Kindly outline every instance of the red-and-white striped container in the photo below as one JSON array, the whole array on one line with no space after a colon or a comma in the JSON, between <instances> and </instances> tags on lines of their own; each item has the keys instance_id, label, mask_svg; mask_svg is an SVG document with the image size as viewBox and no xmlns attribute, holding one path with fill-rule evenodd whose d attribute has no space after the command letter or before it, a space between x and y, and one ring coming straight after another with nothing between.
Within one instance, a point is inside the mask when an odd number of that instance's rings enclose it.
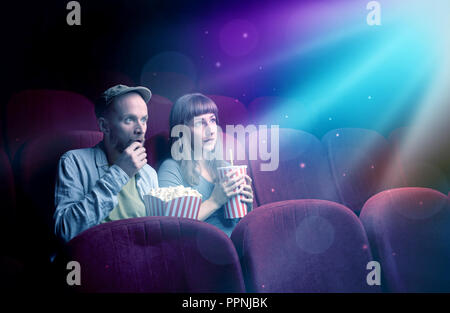
<instances>
[{"instance_id":1,"label":"red-and-white striped container","mask_svg":"<svg viewBox=\"0 0 450 313\"><path fill-rule=\"evenodd\" d=\"M246 198L242 195L238 195L233 197L228 200L224 207L225 214L225 218L229 219L238 218L244 217L247 213L247 204L239 200ZM235 166L219 167L218 170L220 178L227 178L226 174L231 171L237 171L238 175L242 175L247 173L247 165L241 165L239 166L237 165Z\"/></svg>"},{"instance_id":2,"label":"red-and-white striped container","mask_svg":"<svg viewBox=\"0 0 450 313\"><path fill-rule=\"evenodd\" d=\"M192 196L188 196L178 197L173 199L169 201L164 201L159 198L149 195L144 195L144 201L148 216L168 216L185 218L198 219L199 211L202 200L201 197Z\"/></svg>"}]
</instances>

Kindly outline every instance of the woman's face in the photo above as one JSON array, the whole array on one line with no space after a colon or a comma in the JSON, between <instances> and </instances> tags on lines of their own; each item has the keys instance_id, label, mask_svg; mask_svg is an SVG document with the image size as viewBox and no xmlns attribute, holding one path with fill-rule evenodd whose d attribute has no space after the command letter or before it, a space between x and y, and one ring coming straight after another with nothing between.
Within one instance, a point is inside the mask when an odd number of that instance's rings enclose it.
<instances>
[{"instance_id":1,"label":"woman's face","mask_svg":"<svg viewBox=\"0 0 450 313\"><path fill-rule=\"evenodd\" d=\"M192 147L195 152L195 149L202 149L201 152L210 152L214 150L216 144L217 138L217 127L216 118L215 114L211 113L208 113L196 116L195 116L189 124L191 130L192 138Z\"/></svg>"}]
</instances>

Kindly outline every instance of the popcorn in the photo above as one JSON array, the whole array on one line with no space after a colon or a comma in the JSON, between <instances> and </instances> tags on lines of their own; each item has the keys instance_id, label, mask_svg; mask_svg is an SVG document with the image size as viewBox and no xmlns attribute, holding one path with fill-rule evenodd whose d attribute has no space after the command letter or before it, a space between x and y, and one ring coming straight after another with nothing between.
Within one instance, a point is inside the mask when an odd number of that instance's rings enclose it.
<instances>
[{"instance_id":1,"label":"popcorn","mask_svg":"<svg viewBox=\"0 0 450 313\"><path fill-rule=\"evenodd\" d=\"M201 198L202 196L198 191L189 187L185 187L180 185L180 186L173 187L157 188L151 189L149 195L156 197L162 200L163 201L169 201L173 199L178 197L189 196L199 197Z\"/></svg>"},{"instance_id":2,"label":"popcorn","mask_svg":"<svg viewBox=\"0 0 450 313\"><path fill-rule=\"evenodd\" d=\"M173 187L157 188L150 190L149 194L144 196L144 201L148 216L168 216L188 218L197 219L202 199L201 194L196 190L189 187L179 186Z\"/></svg>"}]
</instances>

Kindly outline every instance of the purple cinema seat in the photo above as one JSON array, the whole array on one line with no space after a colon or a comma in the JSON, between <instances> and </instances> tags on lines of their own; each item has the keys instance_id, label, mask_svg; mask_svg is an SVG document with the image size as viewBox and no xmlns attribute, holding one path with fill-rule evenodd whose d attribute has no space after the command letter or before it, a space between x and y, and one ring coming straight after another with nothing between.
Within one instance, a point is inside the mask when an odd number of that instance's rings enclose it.
<instances>
[{"instance_id":1,"label":"purple cinema seat","mask_svg":"<svg viewBox=\"0 0 450 313\"><path fill-rule=\"evenodd\" d=\"M364 229L356 215L343 205L329 201L312 199L302 199L277 202L258 207L243 218L232 233L231 238L239 255L247 292L267 292L272 293L307 292L379 292L380 288L376 285L369 286L366 278L370 271L366 270L368 262L372 261L370 249Z\"/></svg>"},{"instance_id":2,"label":"purple cinema seat","mask_svg":"<svg viewBox=\"0 0 450 313\"><path fill-rule=\"evenodd\" d=\"M170 155L170 151L168 139L169 137L169 119L172 106L172 102L168 99L162 96L155 94L153 94L147 106L148 108L148 118L145 147L147 150L147 159L149 164L156 169L157 169L162 161Z\"/></svg>"},{"instance_id":3,"label":"purple cinema seat","mask_svg":"<svg viewBox=\"0 0 450 313\"><path fill-rule=\"evenodd\" d=\"M382 275L382 285L386 291L395 292L450 292L450 209L448 197L438 191L426 188L408 187L410 188L400 188L384 191L370 198L365 204L361 212L360 218L366 230L371 246L374 258L380 262Z\"/></svg>"},{"instance_id":4,"label":"purple cinema seat","mask_svg":"<svg viewBox=\"0 0 450 313\"><path fill-rule=\"evenodd\" d=\"M169 133L169 123L170 113L172 106L172 102L168 99L162 96L156 94L152 94L152 97L147 105L148 109L148 122L147 127L146 138L149 138L157 134L164 133Z\"/></svg>"},{"instance_id":5,"label":"purple cinema seat","mask_svg":"<svg viewBox=\"0 0 450 313\"><path fill-rule=\"evenodd\" d=\"M59 159L65 152L75 149L92 147L102 140L103 136L102 132L92 131L67 131L43 135L25 143L23 150L18 155L20 172L19 179L20 188L19 203L20 207L24 209L22 213L23 217L30 225L27 231L32 232L36 239L39 234L53 238L53 225L55 178L57 173L57 167ZM51 250L51 242L43 241L41 250L44 250L43 246L48 243Z\"/></svg>"},{"instance_id":6,"label":"purple cinema seat","mask_svg":"<svg viewBox=\"0 0 450 313\"><path fill-rule=\"evenodd\" d=\"M334 185L325 150L320 141L316 137L309 133L300 130L280 128L278 145L279 149L279 165L275 168L264 168L270 162L262 159L266 159L259 148L268 145L266 150L271 151L272 140L269 129L266 137L264 135L265 131L261 130L248 135L248 155L254 187L256 201L260 205L283 200L304 199L320 199L334 201L339 201L336 189ZM273 161L274 166L277 163Z\"/></svg>"},{"instance_id":7,"label":"purple cinema seat","mask_svg":"<svg viewBox=\"0 0 450 313\"><path fill-rule=\"evenodd\" d=\"M144 146L146 149L147 157L147 161L150 166L152 166L156 171L163 160L170 156L170 152L168 132L161 132L146 139Z\"/></svg>"},{"instance_id":8,"label":"purple cinema seat","mask_svg":"<svg viewBox=\"0 0 450 313\"><path fill-rule=\"evenodd\" d=\"M6 133L7 145L11 159L15 158L16 153L20 146L27 140L32 138L37 135L41 135L45 133L51 133L59 131L76 130L98 130L94 109L94 104L87 98L79 94L70 91L50 90L26 90L12 96L6 108Z\"/></svg>"},{"instance_id":9,"label":"purple cinema seat","mask_svg":"<svg viewBox=\"0 0 450 313\"><path fill-rule=\"evenodd\" d=\"M389 166L392 159L392 154L387 141L383 136L374 131L366 129L349 128L331 130L323 136L322 141L327 151L330 166L333 178L340 198L339 202L345 205L358 214L366 200L378 192L403 184L394 180L399 177L391 175Z\"/></svg>"},{"instance_id":10,"label":"purple cinema seat","mask_svg":"<svg viewBox=\"0 0 450 313\"><path fill-rule=\"evenodd\" d=\"M248 121L248 113L247 109L244 104L237 99L225 96L217 95L206 95L210 98L216 103L218 109L219 119L219 124L224 133L226 130L226 125L247 125Z\"/></svg>"},{"instance_id":11,"label":"purple cinema seat","mask_svg":"<svg viewBox=\"0 0 450 313\"><path fill-rule=\"evenodd\" d=\"M79 262L81 269L81 284L78 288L77 292L94 292L99 293L112 292L116 293L205 292L217 293L226 292L245 292L243 279L238 257L232 242L225 234L213 226L196 220L170 217L143 217L110 222L98 225L83 232L68 243L66 256L71 260Z\"/></svg>"}]
</instances>

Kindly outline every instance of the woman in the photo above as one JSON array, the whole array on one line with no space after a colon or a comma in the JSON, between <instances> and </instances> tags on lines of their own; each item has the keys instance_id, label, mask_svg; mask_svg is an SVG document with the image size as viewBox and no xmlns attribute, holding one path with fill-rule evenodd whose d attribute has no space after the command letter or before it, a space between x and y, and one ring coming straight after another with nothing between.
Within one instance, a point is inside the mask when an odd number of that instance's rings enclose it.
<instances>
[{"instance_id":1,"label":"woman","mask_svg":"<svg viewBox=\"0 0 450 313\"><path fill-rule=\"evenodd\" d=\"M211 99L199 93L184 95L176 101L172 108L170 116L170 131L178 129L186 129L182 137L171 137L171 144L172 158L165 160L161 165L158 172L159 187L165 187L183 185L197 190L202 196L202 202L199 213L198 219L216 226L230 236L239 219L228 219L224 218L223 205L232 197L241 193L244 197L241 201L247 204L248 211L252 209L253 195L250 176L246 175L238 175L236 171L228 174L229 180L219 180L218 167L230 165L215 156L218 132L218 112L217 107Z\"/></svg>"}]
</instances>

